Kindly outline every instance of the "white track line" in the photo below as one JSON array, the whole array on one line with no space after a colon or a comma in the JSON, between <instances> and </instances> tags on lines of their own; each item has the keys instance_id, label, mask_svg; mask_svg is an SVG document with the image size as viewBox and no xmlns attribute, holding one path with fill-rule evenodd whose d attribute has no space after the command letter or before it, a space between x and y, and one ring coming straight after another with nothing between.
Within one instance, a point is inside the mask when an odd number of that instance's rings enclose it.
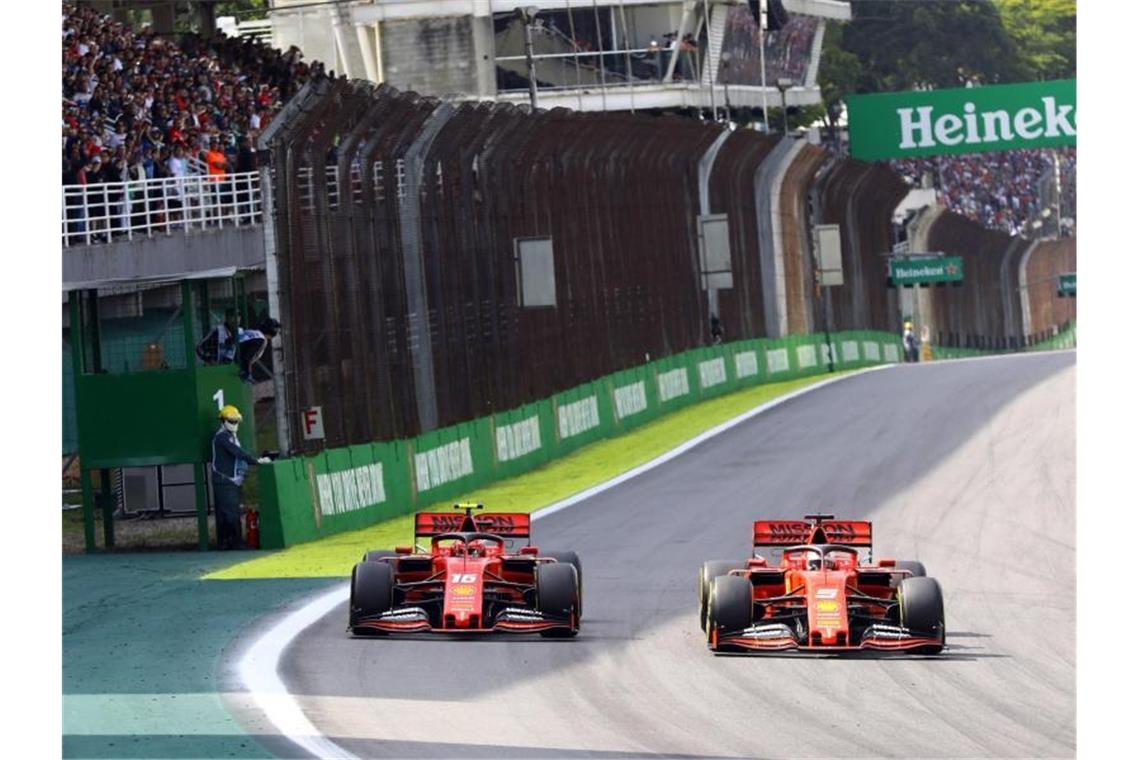
<instances>
[{"instance_id":1,"label":"white track line","mask_svg":"<svg viewBox=\"0 0 1140 760\"><path fill-rule=\"evenodd\" d=\"M358 760L356 756L323 735L306 717L278 674L280 659L284 651L299 634L348 598L350 588L345 584L323 593L288 615L259 637L243 655L238 669L241 682L253 700L281 735L316 757ZM762 404L699 435L648 462L611 479L532 513L531 520L537 520L560 511L668 462L707 440L785 402L844 379L894 366L890 364L884 364L829 378Z\"/></svg>"},{"instance_id":2,"label":"white track line","mask_svg":"<svg viewBox=\"0 0 1140 760\"><path fill-rule=\"evenodd\" d=\"M239 677L244 687L267 718L283 736L318 758L340 758L355 760L355 756L321 734L305 715L278 675L280 657L288 645L304 630L348 598L348 585L344 584L322 594L286 616L260 637L244 654L239 665Z\"/></svg>"}]
</instances>

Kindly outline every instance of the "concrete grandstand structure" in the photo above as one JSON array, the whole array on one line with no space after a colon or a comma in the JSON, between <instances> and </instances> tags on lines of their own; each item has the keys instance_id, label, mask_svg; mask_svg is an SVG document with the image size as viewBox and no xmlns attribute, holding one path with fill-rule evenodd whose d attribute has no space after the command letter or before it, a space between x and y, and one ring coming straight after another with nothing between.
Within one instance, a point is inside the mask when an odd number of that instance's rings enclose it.
<instances>
[{"instance_id":1,"label":"concrete grandstand structure","mask_svg":"<svg viewBox=\"0 0 1140 760\"><path fill-rule=\"evenodd\" d=\"M513 0L406 0L319 5L303 0L279 0L270 14L273 42L282 49L297 44L309 59L324 60L339 73L429 95L523 103L528 101L527 29L529 25L539 108L567 107L579 110L623 110L781 106L780 79L789 78L784 95L789 106L819 103L818 62L826 19L850 19L850 4L833 0L782 0L790 18L785 29L767 34L765 45L773 69L762 82L758 27L744 0L665 2L661 0L547 0L524 4Z\"/></svg>"}]
</instances>

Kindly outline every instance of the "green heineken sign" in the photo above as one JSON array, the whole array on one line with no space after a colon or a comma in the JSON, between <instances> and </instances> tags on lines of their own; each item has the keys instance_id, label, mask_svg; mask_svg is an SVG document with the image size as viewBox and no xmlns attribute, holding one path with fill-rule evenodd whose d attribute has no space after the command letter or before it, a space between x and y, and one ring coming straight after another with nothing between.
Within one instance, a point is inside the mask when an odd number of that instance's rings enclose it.
<instances>
[{"instance_id":1,"label":"green heineken sign","mask_svg":"<svg viewBox=\"0 0 1140 760\"><path fill-rule=\"evenodd\" d=\"M890 278L893 286L908 286L942 282L954 282L963 280L963 271L962 258L957 255L933 258L899 258L890 260Z\"/></svg>"},{"instance_id":2,"label":"green heineken sign","mask_svg":"<svg viewBox=\"0 0 1140 760\"><path fill-rule=\"evenodd\" d=\"M1058 276L1057 296L1062 297L1071 296L1075 297L1077 289L1077 277L1076 273L1065 273Z\"/></svg>"},{"instance_id":3,"label":"green heineken sign","mask_svg":"<svg viewBox=\"0 0 1140 760\"><path fill-rule=\"evenodd\" d=\"M1002 150L1076 145L1076 79L943 90L917 91L850 96L847 101L851 153L856 159L871 160Z\"/></svg>"}]
</instances>

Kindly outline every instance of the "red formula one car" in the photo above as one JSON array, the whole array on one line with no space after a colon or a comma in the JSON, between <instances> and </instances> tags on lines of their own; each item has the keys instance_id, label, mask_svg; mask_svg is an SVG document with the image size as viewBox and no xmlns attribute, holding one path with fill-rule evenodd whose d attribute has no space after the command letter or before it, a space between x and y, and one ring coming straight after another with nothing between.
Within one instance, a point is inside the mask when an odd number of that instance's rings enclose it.
<instances>
[{"instance_id":1,"label":"red formula one car","mask_svg":"<svg viewBox=\"0 0 1140 760\"><path fill-rule=\"evenodd\" d=\"M348 630L357 636L426 631L456 633L499 632L536 633L550 637L573 637L578 633L581 610L580 562L574 552L542 552L530 543L530 516L525 514L475 513L483 505L454 505L465 513L419 513L415 515L415 538L431 537L430 549L407 546L396 547L395 551L369 551L353 569Z\"/></svg>"},{"instance_id":2,"label":"red formula one car","mask_svg":"<svg viewBox=\"0 0 1140 760\"><path fill-rule=\"evenodd\" d=\"M709 648L715 651L742 651L802 650L811 651L906 650L935 654L944 648L945 626L941 589L937 581L926 576L921 562L884 559L872 562L872 525L866 521L835 521L832 515L807 515L804 521L756 521L753 530L753 557L746 561L708 561L701 567L699 583L701 624L706 633Z\"/></svg>"}]
</instances>

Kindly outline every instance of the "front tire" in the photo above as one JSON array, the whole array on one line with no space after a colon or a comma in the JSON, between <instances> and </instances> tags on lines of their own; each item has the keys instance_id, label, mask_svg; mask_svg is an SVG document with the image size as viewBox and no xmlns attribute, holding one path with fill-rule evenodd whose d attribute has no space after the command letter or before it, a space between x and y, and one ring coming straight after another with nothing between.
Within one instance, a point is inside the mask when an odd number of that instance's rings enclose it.
<instances>
[{"instance_id":1,"label":"front tire","mask_svg":"<svg viewBox=\"0 0 1140 760\"><path fill-rule=\"evenodd\" d=\"M945 624L943 600L940 586L935 579L927 577L912 577L902 579L897 590L899 605L900 624L916 634L936 638L938 642L919 648L917 652L931 654L940 652L945 646Z\"/></svg>"},{"instance_id":2,"label":"front tire","mask_svg":"<svg viewBox=\"0 0 1140 760\"><path fill-rule=\"evenodd\" d=\"M375 634L373 630L365 628L358 629L356 625L361 619L383 613L391 609L393 605L394 573L390 564L383 562L372 562L365 561L356 564L353 570L351 586L349 624L355 634Z\"/></svg>"},{"instance_id":3,"label":"front tire","mask_svg":"<svg viewBox=\"0 0 1140 760\"><path fill-rule=\"evenodd\" d=\"M536 606L539 611L547 615L558 616L569 616L576 621L579 614L578 582L577 571L571 563L540 563L536 568ZM577 636L578 627L551 629L539 632L543 637L566 638Z\"/></svg>"},{"instance_id":4,"label":"front tire","mask_svg":"<svg viewBox=\"0 0 1140 760\"><path fill-rule=\"evenodd\" d=\"M583 614L583 573L580 559L575 551L553 551L546 554L555 559L560 563L567 563L573 565L577 572L578 586L577 590L578 598L578 617L581 618Z\"/></svg>"},{"instance_id":5,"label":"front tire","mask_svg":"<svg viewBox=\"0 0 1140 760\"><path fill-rule=\"evenodd\" d=\"M698 585L699 597L699 609L700 623L702 630L706 630L707 622L708 600L713 579L720 576L726 575L737 566L737 562L725 560L710 560L703 563L700 569Z\"/></svg>"},{"instance_id":6,"label":"front tire","mask_svg":"<svg viewBox=\"0 0 1140 760\"><path fill-rule=\"evenodd\" d=\"M752 584L745 576L723 575L713 579L708 602L708 615L707 632L710 643L724 631L739 631L748 627L752 622L753 603L752 598Z\"/></svg>"},{"instance_id":7,"label":"front tire","mask_svg":"<svg viewBox=\"0 0 1140 760\"><path fill-rule=\"evenodd\" d=\"M923 562L912 560L897 560L895 563L895 568L901 570L906 570L910 571L912 577L927 577L927 572Z\"/></svg>"}]
</instances>

